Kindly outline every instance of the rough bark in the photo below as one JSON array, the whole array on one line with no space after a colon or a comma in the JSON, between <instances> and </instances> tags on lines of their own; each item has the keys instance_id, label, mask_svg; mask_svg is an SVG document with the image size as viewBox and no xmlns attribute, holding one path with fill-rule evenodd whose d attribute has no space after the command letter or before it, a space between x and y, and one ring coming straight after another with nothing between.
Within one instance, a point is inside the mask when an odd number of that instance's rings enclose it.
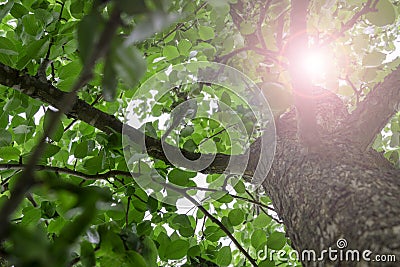
<instances>
[{"instance_id":1,"label":"rough bark","mask_svg":"<svg viewBox=\"0 0 400 267\"><path fill-rule=\"evenodd\" d=\"M396 259L400 260L400 203L399 199L400 189L400 170L394 169L380 154L372 150L365 152L359 146L344 142L329 130L319 126L324 151L312 154L301 153L302 147L296 136L296 127L294 111L285 115L277 124L278 139L275 160L267 179L263 185L273 202L277 212L287 228L287 233L292 242L293 247L300 252L306 249L312 249L318 252L328 248L337 249L336 244L338 239L343 238L347 240L349 246L345 249L372 250L372 255L383 254L391 254L396 255ZM397 266L396 263L350 262L333 263L329 261L313 262L303 262L304 266ZM335 113L336 109L333 105L331 112ZM319 105L326 107L326 102Z\"/></svg>"},{"instance_id":2,"label":"rough bark","mask_svg":"<svg viewBox=\"0 0 400 267\"><path fill-rule=\"evenodd\" d=\"M346 135L348 135L351 142L358 145L362 149L367 149L373 142L376 136L395 113L400 110L400 66L399 66L387 76L382 83L377 85L366 97L364 101L360 103L356 110L351 115Z\"/></svg>"}]
</instances>

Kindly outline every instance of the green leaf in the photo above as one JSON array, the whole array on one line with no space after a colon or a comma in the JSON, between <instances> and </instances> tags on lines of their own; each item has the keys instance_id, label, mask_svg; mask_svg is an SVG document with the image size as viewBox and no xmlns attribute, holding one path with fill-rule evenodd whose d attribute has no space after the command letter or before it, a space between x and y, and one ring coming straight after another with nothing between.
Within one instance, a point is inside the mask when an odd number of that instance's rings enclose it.
<instances>
[{"instance_id":1,"label":"green leaf","mask_svg":"<svg viewBox=\"0 0 400 267\"><path fill-rule=\"evenodd\" d=\"M286 238L284 233L280 232L274 232L269 235L267 243L268 248L276 250L279 250L283 248L286 243Z\"/></svg>"},{"instance_id":2,"label":"green leaf","mask_svg":"<svg viewBox=\"0 0 400 267\"><path fill-rule=\"evenodd\" d=\"M1 54L12 55L18 55L18 51L15 47L14 43L9 40L8 38L2 37L0 35L0 52Z\"/></svg>"},{"instance_id":3,"label":"green leaf","mask_svg":"<svg viewBox=\"0 0 400 267\"><path fill-rule=\"evenodd\" d=\"M136 47L132 46L126 46L122 44L116 47L114 62L114 67L115 71L119 76L123 82L132 87L136 85L145 73L146 71L146 62L143 57L141 53Z\"/></svg>"},{"instance_id":4,"label":"green leaf","mask_svg":"<svg viewBox=\"0 0 400 267\"><path fill-rule=\"evenodd\" d=\"M236 192L240 194L241 193L245 193L246 191L246 190L245 186L243 182L239 180L240 181L236 181L238 182L233 186Z\"/></svg>"},{"instance_id":5,"label":"green leaf","mask_svg":"<svg viewBox=\"0 0 400 267\"><path fill-rule=\"evenodd\" d=\"M40 206L42 214L42 218L44 218L49 219L54 217L56 213L56 207L54 202L46 201L42 201Z\"/></svg>"},{"instance_id":6,"label":"green leaf","mask_svg":"<svg viewBox=\"0 0 400 267\"><path fill-rule=\"evenodd\" d=\"M45 54L47 50L50 43L49 39L46 35L45 37L39 40L33 41L28 44L25 51L25 55L19 58L18 62L16 64L16 68L20 70L24 69L31 61L33 59L38 59L42 58Z\"/></svg>"},{"instance_id":7,"label":"green leaf","mask_svg":"<svg viewBox=\"0 0 400 267\"><path fill-rule=\"evenodd\" d=\"M14 1L7 1L6 3L0 6L0 21L2 21L5 16L9 13L12 8L14 4Z\"/></svg>"},{"instance_id":8,"label":"green leaf","mask_svg":"<svg viewBox=\"0 0 400 267\"><path fill-rule=\"evenodd\" d=\"M229 94L225 92L223 92L221 97L221 101L225 104L230 107L231 105L231 98Z\"/></svg>"},{"instance_id":9,"label":"green leaf","mask_svg":"<svg viewBox=\"0 0 400 267\"><path fill-rule=\"evenodd\" d=\"M233 201L233 197L232 196L228 194L224 194L223 196L216 199L218 202L223 203L231 203Z\"/></svg>"},{"instance_id":10,"label":"green leaf","mask_svg":"<svg viewBox=\"0 0 400 267\"><path fill-rule=\"evenodd\" d=\"M0 147L2 147L10 145L12 141L12 136L10 132L4 129L0 129Z\"/></svg>"},{"instance_id":11,"label":"green leaf","mask_svg":"<svg viewBox=\"0 0 400 267\"><path fill-rule=\"evenodd\" d=\"M191 46L192 48L192 44L189 40L185 39L181 39L183 40L180 40L177 47L180 54L184 56L188 56L190 51Z\"/></svg>"},{"instance_id":12,"label":"green leaf","mask_svg":"<svg viewBox=\"0 0 400 267\"><path fill-rule=\"evenodd\" d=\"M123 266L136 267L148 267L143 257L138 253L134 251L130 250L126 252L127 259L126 264L128 264Z\"/></svg>"},{"instance_id":13,"label":"green leaf","mask_svg":"<svg viewBox=\"0 0 400 267\"><path fill-rule=\"evenodd\" d=\"M204 41L212 39L215 37L215 33L213 28L212 27L204 26L199 26L199 33L200 39Z\"/></svg>"},{"instance_id":14,"label":"green leaf","mask_svg":"<svg viewBox=\"0 0 400 267\"><path fill-rule=\"evenodd\" d=\"M173 241L172 241L166 250L166 255L165 255L168 259L175 260L182 258L186 255L189 248L189 244L188 241L180 239L178 239Z\"/></svg>"},{"instance_id":15,"label":"green leaf","mask_svg":"<svg viewBox=\"0 0 400 267\"><path fill-rule=\"evenodd\" d=\"M185 186L190 180L190 178L192 178L196 176L197 174L194 172L192 172L184 171L176 168L174 169L168 173L168 180L173 183L180 186Z\"/></svg>"},{"instance_id":16,"label":"green leaf","mask_svg":"<svg viewBox=\"0 0 400 267\"><path fill-rule=\"evenodd\" d=\"M189 249L187 255L191 257L200 256L201 254L201 249L199 245L196 245L190 248Z\"/></svg>"},{"instance_id":17,"label":"green leaf","mask_svg":"<svg viewBox=\"0 0 400 267\"><path fill-rule=\"evenodd\" d=\"M178 214L177 216L173 218L172 223L178 227L178 229L181 228L187 228L191 227L191 224L189 219L187 215L183 214Z\"/></svg>"},{"instance_id":18,"label":"green leaf","mask_svg":"<svg viewBox=\"0 0 400 267\"><path fill-rule=\"evenodd\" d=\"M187 140L183 145L183 149L190 152L194 152L197 148L197 146L195 142L191 139Z\"/></svg>"},{"instance_id":19,"label":"green leaf","mask_svg":"<svg viewBox=\"0 0 400 267\"><path fill-rule=\"evenodd\" d=\"M102 164L103 162L103 157L101 156L96 156L91 158L90 158L85 161L83 167L91 173L98 173L103 170Z\"/></svg>"},{"instance_id":20,"label":"green leaf","mask_svg":"<svg viewBox=\"0 0 400 267\"><path fill-rule=\"evenodd\" d=\"M164 47L162 53L164 57L166 57L167 60L171 60L176 58L180 56L178 49L174 46L169 45Z\"/></svg>"},{"instance_id":21,"label":"green leaf","mask_svg":"<svg viewBox=\"0 0 400 267\"><path fill-rule=\"evenodd\" d=\"M363 59L363 63L362 63L364 67L375 67L381 65L382 63L386 58L386 54L385 54L381 52L374 51L374 52L367 54Z\"/></svg>"},{"instance_id":22,"label":"green leaf","mask_svg":"<svg viewBox=\"0 0 400 267\"><path fill-rule=\"evenodd\" d=\"M226 236L226 234L223 230L216 226L212 225L213 226L207 226L207 227L204 231L204 233L206 237L207 240L211 242L215 242L219 240L222 237Z\"/></svg>"},{"instance_id":23,"label":"green leaf","mask_svg":"<svg viewBox=\"0 0 400 267\"><path fill-rule=\"evenodd\" d=\"M34 13L35 17L40 21L43 26L49 25L54 19L53 15L48 11L44 9L38 8L40 9L36 9Z\"/></svg>"},{"instance_id":24,"label":"green leaf","mask_svg":"<svg viewBox=\"0 0 400 267\"><path fill-rule=\"evenodd\" d=\"M95 256L94 249L91 243L85 240L81 242L80 247L80 260L82 264L82 266L87 267L91 267L96 266L96 260Z\"/></svg>"},{"instance_id":25,"label":"green leaf","mask_svg":"<svg viewBox=\"0 0 400 267\"><path fill-rule=\"evenodd\" d=\"M22 17L22 24L24 29L24 33L26 33L32 36L37 40L39 39L42 34L44 29L40 22L36 17L34 14L27 14Z\"/></svg>"},{"instance_id":26,"label":"green leaf","mask_svg":"<svg viewBox=\"0 0 400 267\"><path fill-rule=\"evenodd\" d=\"M72 16L78 19L81 19L84 13L84 6L85 2L82 0L75 0L74 2L73 0L70 6L70 11Z\"/></svg>"},{"instance_id":27,"label":"green leaf","mask_svg":"<svg viewBox=\"0 0 400 267\"><path fill-rule=\"evenodd\" d=\"M82 63L77 60L75 60L65 65L60 67L59 70L58 74L59 78L64 80L71 77L77 77L79 74L82 68Z\"/></svg>"},{"instance_id":28,"label":"green leaf","mask_svg":"<svg viewBox=\"0 0 400 267\"><path fill-rule=\"evenodd\" d=\"M28 9L27 9L22 5L18 3L14 3L14 4L10 12L13 17L16 18L20 18L29 13ZM11 1L9 2L13 2L15 1Z\"/></svg>"},{"instance_id":29,"label":"green leaf","mask_svg":"<svg viewBox=\"0 0 400 267\"><path fill-rule=\"evenodd\" d=\"M55 111L54 113L52 110L48 109L45 114L44 116L44 120L43 125L44 129L49 129L50 126L50 124L53 130L52 134L49 137L54 141L59 142L62 137L64 132L64 128L62 123L59 119L54 122L54 120L52 119L55 115Z\"/></svg>"},{"instance_id":30,"label":"green leaf","mask_svg":"<svg viewBox=\"0 0 400 267\"><path fill-rule=\"evenodd\" d=\"M256 228L264 228L269 225L270 221L271 223L272 218L268 216L264 213L260 213L255 219L253 223L253 226Z\"/></svg>"},{"instance_id":31,"label":"green leaf","mask_svg":"<svg viewBox=\"0 0 400 267\"><path fill-rule=\"evenodd\" d=\"M260 229L257 229L252 233L251 238L251 245L257 250L262 249L262 247L266 244L267 240L266 232Z\"/></svg>"},{"instance_id":32,"label":"green leaf","mask_svg":"<svg viewBox=\"0 0 400 267\"><path fill-rule=\"evenodd\" d=\"M60 147L56 145L48 143L46 143L45 146L44 152L42 157L45 158L49 158L56 154L59 150L60 152Z\"/></svg>"},{"instance_id":33,"label":"green leaf","mask_svg":"<svg viewBox=\"0 0 400 267\"><path fill-rule=\"evenodd\" d=\"M365 17L373 24L377 26L383 26L394 23L396 18L394 7L390 1L388 0L379 0L377 3L376 7L378 11L376 12L369 12Z\"/></svg>"},{"instance_id":34,"label":"green leaf","mask_svg":"<svg viewBox=\"0 0 400 267\"><path fill-rule=\"evenodd\" d=\"M230 222L233 226L236 226L242 223L244 219L244 212L240 209L233 209L235 210L231 210L228 215L228 218Z\"/></svg>"},{"instance_id":35,"label":"green leaf","mask_svg":"<svg viewBox=\"0 0 400 267\"><path fill-rule=\"evenodd\" d=\"M12 97L12 98L8 100L8 101L3 108L4 111L6 112L10 112L17 109L17 108L21 106L22 103L20 98L16 97Z\"/></svg>"},{"instance_id":36,"label":"green leaf","mask_svg":"<svg viewBox=\"0 0 400 267\"><path fill-rule=\"evenodd\" d=\"M245 35L249 35L253 33L254 32L256 27L250 22L243 21L240 25L240 30L241 34Z\"/></svg>"},{"instance_id":37,"label":"green leaf","mask_svg":"<svg viewBox=\"0 0 400 267\"><path fill-rule=\"evenodd\" d=\"M62 216L58 217L54 220L51 221L48 226L47 230L49 233L53 233L58 235L63 227L65 225L66 221Z\"/></svg>"},{"instance_id":38,"label":"green leaf","mask_svg":"<svg viewBox=\"0 0 400 267\"><path fill-rule=\"evenodd\" d=\"M227 266L231 263L232 259L232 255L231 250L229 246L223 246L218 252L216 259L216 263L220 266Z\"/></svg>"},{"instance_id":39,"label":"green leaf","mask_svg":"<svg viewBox=\"0 0 400 267\"><path fill-rule=\"evenodd\" d=\"M182 129L180 133L181 137L187 137L191 135L194 131L194 130L193 126L189 125L186 126L186 127Z\"/></svg>"},{"instance_id":40,"label":"green leaf","mask_svg":"<svg viewBox=\"0 0 400 267\"><path fill-rule=\"evenodd\" d=\"M20 155L20 151L17 148L13 147L0 147L0 158L2 158L4 160L18 160Z\"/></svg>"},{"instance_id":41,"label":"green leaf","mask_svg":"<svg viewBox=\"0 0 400 267\"><path fill-rule=\"evenodd\" d=\"M23 217L21 223L21 224L25 226L32 225L36 225L36 224L39 220L41 217L41 213L40 209L31 207L26 207L28 208L24 208L22 212L23 213Z\"/></svg>"},{"instance_id":42,"label":"green leaf","mask_svg":"<svg viewBox=\"0 0 400 267\"><path fill-rule=\"evenodd\" d=\"M147 236L146 235L142 241L143 248L142 249L141 254L146 262L147 263L147 267L157 267L157 257L158 255L157 248L152 239L151 239Z\"/></svg>"},{"instance_id":43,"label":"green leaf","mask_svg":"<svg viewBox=\"0 0 400 267\"><path fill-rule=\"evenodd\" d=\"M80 143L75 147L74 154L74 156L77 158L83 158L87 156L88 154L88 141L84 141Z\"/></svg>"}]
</instances>

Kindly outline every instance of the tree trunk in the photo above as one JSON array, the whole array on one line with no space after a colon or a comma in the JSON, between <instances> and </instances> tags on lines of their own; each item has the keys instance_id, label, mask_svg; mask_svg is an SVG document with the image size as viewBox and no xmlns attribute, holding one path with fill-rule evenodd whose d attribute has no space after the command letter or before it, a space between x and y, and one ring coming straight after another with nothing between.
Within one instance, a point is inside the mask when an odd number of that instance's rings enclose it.
<instances>
[{"instance_id":1,"label":"tree trunk","mask_svg":"<svg viewBox=\"0 0 400 267\"><path fill-rule=\"evenodd\" d=\"M270 173L263 186L270 197L279 216L283 221L286 227L287 234L293 245L300 255L303 250L316 250L317 259L323 249L338 249L336 244L339 239L346 239L348 246L342 250L359 250L360 259L364 250L373 251L369 258L373 259L375 255L392 254L396 255L396 259L400 260L400 171L396 170L378 153L374 151L363 152L343 140L339 140L336 135L325 134L323 139L324 151L311 154L305 154L297 139L294 114L288 114L289 119L284 118L277 123L277 148L274 162ZM313 261L301 260L305 266L399 266L392 262L382 263L361 261L357 262L353 261L331 262L326 255L323 261Z\"/></svg>"}]
</instances>

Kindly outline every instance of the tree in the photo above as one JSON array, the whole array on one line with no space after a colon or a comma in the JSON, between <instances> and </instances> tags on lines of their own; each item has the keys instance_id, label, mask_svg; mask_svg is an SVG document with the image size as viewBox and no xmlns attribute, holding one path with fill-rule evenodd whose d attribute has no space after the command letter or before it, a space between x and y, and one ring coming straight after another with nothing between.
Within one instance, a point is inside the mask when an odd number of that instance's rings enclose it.
<instances>
[{"instance_id":1,"label":"tree","mask_svg":"<svg viewBox=\"0 0 400 267\"><path fill-rule=\"evenodd\" d=\"M396 266L394 259L400 260L400 231L399 110L400 96L398 59L393 59L398 29L398 2L386 0L348 1L247 1L243 0L177 1L140 0L90 1L30 1L5 1L1 6L0 69L1 98L0 135L1 181L0 214L1 264L5 266L225 266L318 266ZM226 64L248 75L249 79L229 67L206 62L217 62ZM181 199L191 203L190 208L183 209ZM326 256L318 260L312 258L312 252ZM254 185L262 182L262 186L252 191ZM263 106L264 95L270 103ZM232 81L228 89L223 81ZM332 253L342 258L330 258Z\"/></svg>"}]
</instances>

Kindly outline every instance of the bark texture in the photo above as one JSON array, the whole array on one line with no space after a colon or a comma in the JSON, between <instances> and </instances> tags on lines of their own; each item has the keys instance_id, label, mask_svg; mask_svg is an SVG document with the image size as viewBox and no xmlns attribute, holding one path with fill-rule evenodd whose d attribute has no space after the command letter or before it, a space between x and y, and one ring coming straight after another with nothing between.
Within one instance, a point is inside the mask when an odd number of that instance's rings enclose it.
<instances>
[{"instance_id":1,"label":"bark texture","mask_svg":"<svg viewBox=\"0 0 400 267\"><path fill-rule=\"evenodd\" d=\"M305 154L297 138L296 130L295 115L293 111L286 114L277 123L278 142L275 158L271 171L263 185L272 200L277 211L287 228L287 233L292 242L293 247L299 252L312 249L316 251L318 256L320 251L330 248L337 249L336 242L340 239L346 239L349 245L344 249L359 250L361 255L363 250L372 250L371 260L377 254L391 254L396 255L396 259L400 261L400 171L392 167L381 154L373 150L365 151L341 135L338 129L346 127L350 119L345 115L335 119L338 107L332 104L334 98L333 94L326 94L320 101L317 111L317 115L325 119L318 124L322 145L324 149L316 153ZM398 266L398 263L356 262L346 261L340 262L330 262L326 256L324 261L311 262L303 261L304 266ZM336 99L336 104L340 104L340 100ZM336 123L342 119L341 123Z\"/></svg>"}]
</instances>

